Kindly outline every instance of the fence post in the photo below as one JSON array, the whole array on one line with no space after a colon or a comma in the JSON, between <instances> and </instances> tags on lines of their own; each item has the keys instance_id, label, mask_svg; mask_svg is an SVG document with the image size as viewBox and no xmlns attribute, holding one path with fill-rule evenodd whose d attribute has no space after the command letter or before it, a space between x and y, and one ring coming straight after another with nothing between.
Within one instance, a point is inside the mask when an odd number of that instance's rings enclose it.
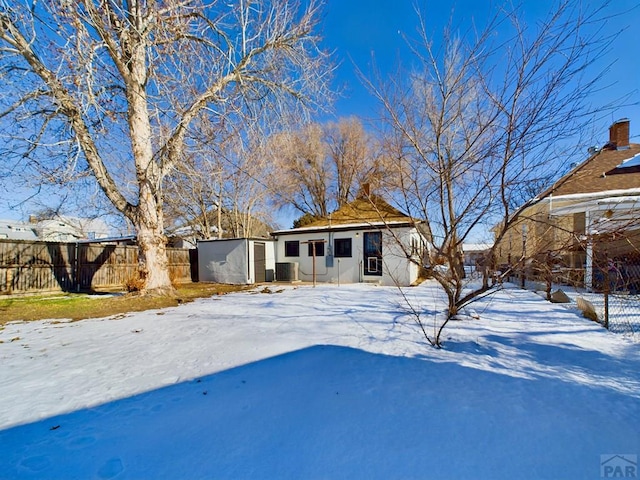
<instances>
[{"instance_id":1,"label":"fence post","mask_svg":"<svg viewBox=\"0 0 640 480\"><path fill-rule=\"evenodd\" d=\"M11 294L13 289L13 284L14 270L11 266L7 266L6 271L6 289L7 293Z\"/></svg>"},{"instance_id":2,"label":"fence post","mask_svg":"<svg viewBox=\"0 0 640 480\"><path fill-rule=\"evenodd\" d=\"M75 288L76 292L79 292L81 287L80 282L80 276L79 253L79 242L76 241L74 248L74 259L72 263L73 279L74 285L75 283Z\"/></svg>"}]
</instances>

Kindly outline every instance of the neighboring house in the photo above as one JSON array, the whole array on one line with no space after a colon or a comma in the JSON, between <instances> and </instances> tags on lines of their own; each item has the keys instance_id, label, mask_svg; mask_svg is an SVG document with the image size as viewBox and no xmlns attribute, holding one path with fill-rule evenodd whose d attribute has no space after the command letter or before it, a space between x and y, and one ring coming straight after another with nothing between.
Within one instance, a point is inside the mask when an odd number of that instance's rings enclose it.
<instances>
[{"instance_id":1,"label":"neighboring house","mask_svg":"<svg viewBox=\"0 0 640 480\"><path fill-rule=\"evenodd\" d=\"M518 220L496 247L497 263L514 265L523 258L550 258L570 272L571 280L589 287L596 286L597 275L602 275L603 255L623 268L627 277L637 275L634 271L640 272L640 179L640 144L629 143L630 121L622 118L610 127L610 140L601 148L590 147L588 159L574 168L537 197L524 206L516 213Z\"/></svg>"},{"instance_id":2,"label":"neighboring house","mask_svg":"<svg viewBox=\"0 0 640 480\"><path fill-rule=\"evenodd\" d=\"M274 280L275 264L274 241L269 239L247 238L231 239L199 240L197 244L199 281L232 284L251 284Z\"/></svg>"},{"instance_id":3,"label":"neighboring house","mask_svg":"<svg viewBox=\"0 0 640 480\"><path fill-rule=\"evenodd\" d=\"M0 220L0 239L19 240L23 240L34 241L38 239L32 224L24 223L11 220Z\"/></svg>"},{"instance_id":4,"label":"neighboring house","mask_svg":"<svg viewBox=\"0 0 640 480\"><path fill-rule=\"evenodd\" d=\"M86 219L71 217L58 217L54 219L39 220L32 216L27 223L8 220L0 220L0 239L40 241L61 242L74 242L82 240L87 240L89 241L103 239L109 237L109 228L103 221L94 219Z\"/></svg>"},{"instance_id":5,"label":"neighboring house","mask_svg":"<svg viewBox=\"0 0 640 480\"><path fill-rule=\"evenodd\" d=\"M95 240L110 237L110 229L103 221L96 219L88 219L73 217L67 217L59 216L52 219L46 219L42 220L32 219L33 227L37 235L39 240L57 242L74 242L80 240Z\"/></svg>"},{"instance_id":6,"label":"neighboring house","mask_svg":"<svg viewBox=\"0 0 640 480\"><path fill-rule=\"evenodd\" d=\"M418 280L420 270L419 266L428 243L428 237L422 232L420 222L394 208L378 196L363 193L360 197L326 217L315 221L300 228L276 231L272 233L276 241L276 280L293 280L341 283L371 282L386 285L396 285L409 286Z\"/></svg>"},{"instance_id":7,"label":"neighboring house","mask_svg":"<svg viewBox=\"0 0 640 480\"><path fill-rule=\"evenodd\" d=\"M204 239L218 239L259 238L268 237L272 229L269 225L252 214L229 211L222 211L220 219L221 229L218 233L217 218L217 209L207 213L209 228L208 232L203 231L204 226L201 221L194 221L190 223L177 225L176 224L170 225L166 228L166 233L169 239L170 245L177 248L195 248L198 241Z\"/></svg>"},{"instance_id":8,"label":"neighboring house","mask_svg":"<svg viewBox=\"0 0 640 480\"><path fill-rule=\"evenodd\" d=\"M464 263L465 267L469 267L471 270L475 270L479 266L484 264L487 253L488 253L493 245L484 243L479 244L475 244L465 243L463 245Z\"/></svg>"},{"instance_id":9,"label":"neighboring house","mask_svg":"<svg viewBox=\"0 0 640 480\"><path fill-rule=\"evenodd\" d=\"M167 229L168 246L175 248L186 248L190 249L197 248L197 244L200 234L191 227L184 227L171 229Z\"/></svg>"}]
</instances>

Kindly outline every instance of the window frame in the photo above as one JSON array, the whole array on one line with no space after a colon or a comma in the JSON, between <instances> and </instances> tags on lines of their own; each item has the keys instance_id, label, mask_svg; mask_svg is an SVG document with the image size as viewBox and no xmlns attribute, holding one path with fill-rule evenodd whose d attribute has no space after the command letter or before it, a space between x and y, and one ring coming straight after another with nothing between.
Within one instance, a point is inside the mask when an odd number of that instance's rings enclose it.
<instances>
[{"instance_id":1,"label":"window frame","mask_svg":"<svg viewBox=\"0 0 640 480\"><path fill-rule=\"evenodd\" d=\"M300 241L298 240L290 240L284 242L284 256L287 257L299 257L300 255ZM294 250L296 253L295 255L291 253L290 248L294 247L292 246L295 246Z\"/></svg>"},{"instance_id":2,"label":"window frame","mask_svg":"<svg viewBox=\"0 0 640 480\"><path fill-rule=\"evenodd\" d=\"M350 237L345 237L343 238L334 238L334 246L333 244L334 257L339 258L353 258L353 239ZM342 253L340 248L338 246L339 242L341 244L348 245L348 253Z\"/></svg>"},{"instance_id":3,"label":"window frame","mask_svg":"<svg viewBox=\"0 0 640 480\"><path fill-rule=\"evenodd\" d=\"M311 259L314 255L314 249L316 258L325 256L325 241L321 239L317 239L313 240L308 240L308 255Z\"/></svg>"}]
</instances>

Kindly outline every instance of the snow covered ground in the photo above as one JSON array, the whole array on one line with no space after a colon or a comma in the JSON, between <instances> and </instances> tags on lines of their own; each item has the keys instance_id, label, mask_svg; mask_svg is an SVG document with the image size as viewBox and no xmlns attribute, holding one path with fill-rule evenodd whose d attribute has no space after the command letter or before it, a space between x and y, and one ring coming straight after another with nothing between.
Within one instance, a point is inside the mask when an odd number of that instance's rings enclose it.
<instances>
[{"instance_id":1,"label":"snow covered ground","mask_svg":"<svg viewBox=\"0 0 640 480\"><path fill-rule=\"evenodd\" d=\"M634 339L613 334L562 305L548 303L535 294L514 288L506 289L473 305L480 318L452 322L445 332L446 346L440 351L426 345L396 289L366 285L335 286L270 287L273 293L243 292L205 299L174 308L72 323L48 321L8 324L0 333L0 478L75 479L101 478L148 479L454 478L495 479L536 478L595 479L615 472L614 468L632 468L640 453L640 344ZM441 297L436 285L429 283L407 291L431 326Z\"/></svg>"},{"instance_id":2,"label":"snow covered ground","mask_svg":"<svg viewBox=\"0 0 640 480\"><path fill-rule=\"evenodd\" d=\"M612 292L609 296L609 330L623 335L640 337L640 295L623 292ZM590 292L582 288L559 284L552 284L552 291L562 290L571 300L575 304L577 299L580 297L588 301L592 304L599 319L599 323L604 323L605 315L605 298L603 292ZM533 291L546 298L545 287L543 282L526 281L526 289Z\"/></svg>"}]
</instances>

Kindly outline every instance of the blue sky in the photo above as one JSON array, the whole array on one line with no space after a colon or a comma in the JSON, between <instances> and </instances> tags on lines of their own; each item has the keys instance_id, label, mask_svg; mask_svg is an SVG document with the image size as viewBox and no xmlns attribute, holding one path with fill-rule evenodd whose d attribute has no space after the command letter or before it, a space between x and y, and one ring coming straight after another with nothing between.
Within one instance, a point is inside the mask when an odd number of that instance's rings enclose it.
<instances>
[{"instance_id":1,"label":"blue sky","mask_svg":"<svg viewBox=\"0 0 640 480\"><path fill-rule=\"evenodd\" d=\"M364 72L370 72L372 55L383 74L393 71L398 60L411 61L402 34L415 37L418 23L414 8L416 0L327 0L323 25L326 48L335 50L336 60L341 63L336 76L336 86L344 89L343 96L336 104L337 116L357 115L369 118L375 114L376 105L354 73L354 64ZM613 20L605 32L610 33L626 28L615 41L607 62L615 61L606 79L611 86L603 90L599 98L595 99L596 104L606 104L626 93L635 92L633 101L640 102L640 2L636 0L613 0L609 9L614 13L627 12ZM438 36L451 17L454 25L468 26L471 20L482 26L492 14L495 3L487 0L423 1L417 2L425 17L428 31ZM592 139L597 144L604 143L608 138L608 128L614 121L624 117L631 118L631 142L640 142L640 104L618 109L599 118L593 128L601 137ZM526 21L530 24L542 19L555 2L547 0L523 0L522 11Z\"/></svg>"},{"instance_id":2,"label":"blue sky","mask_svg":"<svg viewBox=\"0 0 640 480\"><path fill-rule=\"evenodd\" d=\"M325 48L335 51L335 59L340 65L336 72L335 87L343 90L343 95L336 103L336 116L356 115L366 119L374 116L377 108L375 100L371 97L355 74L355 66L370 74L372 57L383 75L394 71L399 60L410 61L403 35L416 37L417 19L414 8L417 1L426 19L428 31L437 38L451 17L453 24L466 28L472 20L481 26L491 16L494 3L488 0L392 0L326 0L321 25ZM595 102L605 104L625 94L634 93L634 101L640 102L640 0L612 0L611 13L627 12L612 21L607 31L611 33L625 28L612 47L610 59L614 64L607 77L607 82L611 86L603 90ZM608 141L608 128L613 121L626 117L631 120L631 141L640 143L640 105L621 108L601 116L593 125L594 137L591 144L600 145ZM524 0L522 4L523 14L528 22L532 23L541 18L554 3L549 0ZM0 218L20 218L23 212L6 208L20 194L17 190L11 197L0 200Z\"/></svg>"}]
</instances>

